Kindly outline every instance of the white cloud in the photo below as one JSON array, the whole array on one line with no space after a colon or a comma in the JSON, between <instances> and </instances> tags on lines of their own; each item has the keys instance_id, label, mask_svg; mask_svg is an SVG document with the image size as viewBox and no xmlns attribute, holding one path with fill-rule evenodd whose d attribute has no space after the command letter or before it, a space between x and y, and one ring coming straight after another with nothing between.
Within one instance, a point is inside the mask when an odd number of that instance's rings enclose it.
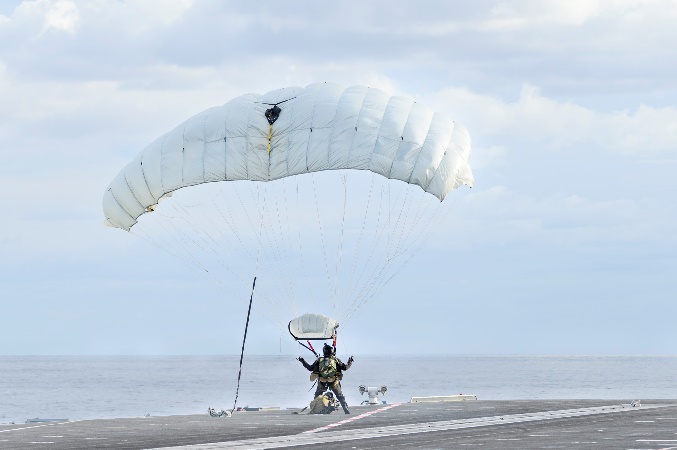
<instances>
[{"instance_id":1,"label":"white cloud","mask_svg":"<svg viewBox=\"0 0 677 450\"><path fill-rule=\"evenodd\" d=\"M507 149L503 146L493 145L495 146L481 147L473 146L472 150L471 165L474 171L496 166L502 166L506 164Z\"/></svg>"},{"instance_id":2,"label":"white cloud","mask_svg":"<svg viewBox=\"0 0 677 450\"><path fill-rule=\"evenodd\" d=\"M448 111L461 122L470 127L471 133L501 137L511 141L542 143L552 148L565 148L575 146L591 146L623 153L642 154L655 154L663 152L677 153L677 107L656 107L641 105L634 111L601 112L570 102L556 100L543 96L537 88L525 84L516 101L511 102L459 88L447 88L437 94L427 95L426 99L435 109Z\"/></svg>"},{"instance_id":3,"label":"white cloud","mask_svg":"<svg viewBox=\"0 0 677 450\"><path fill-rule=\"evenodd\" d=\"M194 6L194 0L133 0L125 2L125 5L128 9L127 13L137 14L141 17L145 18L152 17L158 20L162 25L167 26L173 23L183 16L184 13Z\"/></svg>"},{"instance_id":4,"label":"white cloud","mask_svg":"<svg viewBox=\"0 0 677 450\"><path fill-rule=\"evenodd\" d=\"M45 23L43 32L50 28L57 30L66 32L70 34L74 34L80 18L78 9L75 3L69 0L58 0L58 1L50 3L45 13Z\"/></svg>"},{"instance_id":5,"label":"white cloud","mask_svg":"<svg viewBox=\"0 0 677 450\"><path fill-rule=\"evenodd\" d=\"M598 0L591 0L575 2L563 0L553 0L546 2L502 2L493 7L491 11L495 18L491 19L487 22L487 29L493 29L520 28L529 26L551 24L559 24L579 26L593 18L598 16L605 10Z\"/></svg>"},{"instance_id":6,"label":"white cloud","mask_svg":"<svg viewBox=\"0 0 677 450\"><path fill-rule=\"evenodd\" d=\"M463 238L447 241L447 245L478 250L483 247L520 245L539 246L545 249L580 249L609 246L630 246L637 244L649 249L656 245L663 246L677 245L677 239L671 231L677 225L674 208L665 208L657 202L640 201L633 199L595 200L567 189L555 194L521 193L500 185L482 190L474 190L461 198L447 225L439 227L445 230L454 230L454 234Z\"/></svg>"}]
</instances>

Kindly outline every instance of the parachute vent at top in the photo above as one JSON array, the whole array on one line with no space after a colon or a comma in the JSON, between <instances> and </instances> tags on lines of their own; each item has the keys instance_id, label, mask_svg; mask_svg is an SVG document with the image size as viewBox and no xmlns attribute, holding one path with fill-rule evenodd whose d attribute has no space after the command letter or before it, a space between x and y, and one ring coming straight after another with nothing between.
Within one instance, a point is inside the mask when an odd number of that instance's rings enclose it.
<instances>
[{"instance_id":1,"label":"parachute vent at top","mask_svg":"<svg viewBox=\"0 0 677 450\"><path fill-rule=\"evenodd\" d=\"M321 314L314 314L308 313L294 319L289 322L288 328L291 335L297 340L325 340L334 337L336 328L340 325L336 320Z\"/></svg>"},{"instance_id":2,"label":"parachute vent at top","mask_svg":"<svg viewBox=\"0 0 677 450\"><path fill-rule=\"evenodd\" d=\"M160 199L181 188L209 182L239 180L270 181L290 176L326 170L358 169L372 172L418 186L441 200L451 191L464 184L472 186L474 181L468 162L470 155L470 138L466 129L444 114L438 113L406 97L392 96L381 90L364 86L343 87L332 83L315 83L304 88L289 87L262 94L247 94L193 116L149 145L113 179L104 194L103 209L108 225L128 230L136 224L138 217L153 210ZM271 104L280 109L274 114L266 114Z\"/></svg>"}]
</instances>

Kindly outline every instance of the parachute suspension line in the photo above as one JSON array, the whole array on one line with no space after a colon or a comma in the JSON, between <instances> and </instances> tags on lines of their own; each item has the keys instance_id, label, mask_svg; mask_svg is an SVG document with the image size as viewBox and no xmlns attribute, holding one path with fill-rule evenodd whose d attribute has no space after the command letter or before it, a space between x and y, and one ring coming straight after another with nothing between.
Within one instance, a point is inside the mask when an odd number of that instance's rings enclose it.
<instances>
[{"instance_id":1,"label":"parachute suspension line","mask_svg":"<svg viewBox=\"0 0 677 450\"><path fill-rule=\"evenodd\" d=\"M284 202L286 217L285 223L287 224L287 236L291 236L289 209L287 197L287 177L282 178L283 188L283 194ZM296 301L296 297L295 292L292 298L292 308L294 313L294 317L297 317L299 315L297 309ZM291 240L281 239L285 242L289 241L288 245L291 245ZM290 250L287 246L287 250Z\"/></svg>"},{"instance_id":2,"label":"parachute suspension line","mask_svg":"<svg viewBox=\"0 0 677 450\"><path fill-rule=\"evenodd\" d=\"M419 200L418 202L419 206L413 220L406 233L404 241L410 243L402 250L393 257L398 257L402 254L407 251L415 245L417 241L428 234L423 232L436 224L435 215L439 213L439 209L444 209L445 204L439 205L435 205L434 200L428 202ZM436 207L432 217L419 228L419 224L423 218L423 217L427 217L432 204L436 206ZM422 200L426 200L427 199L425 191L421 191L421 196ZM423 203L426 206L422 207ZM413 239L410 238L413 234ZM400 247L399 242L397 247Z\"/></svg>"},{"instance_id":3,"label":"parachute suspension line","mask_svg":"<svg viewBox=\"0 0 677 450\"><path fill-rule=\"evenodd\" d=\"M253 256L246 246L237 230L237 229L234 225L234 221L232 215L232 208L227 208L230 216L230 220L227 219L220 207L216 201L212 199L212 203L214 207L218 212L222 219L224 223L226 223L239 243L245 254L253 262ZM225 233L221 230L219 226L212 221L212 225L218 230L221 231L221 236L225 238ZM241 249L234 247L239 253L241 253Z\"/></svg>"},{"instance_id":4,"label":"parachute suspension line","mask_svg":"<svg viewBox=\"0 0 677 450\"><path fill-rule=\"evenodd\" d=\"M213 276L205 267L190 251L185 245L186 238L181 231L175 228L177 232L177 236L184 241L179 240L179 245L186 254L183 255L169 250L157 240L150 237L146 231L142 228L137 230L138 226L129 231L132 232L138 236L142 237L141 234L136 234L142 232L146 235L147 240L168 253L186 264L187 266L199 271L199 272L206 273L213 277ZM164 229L166 233L171 234L164 223L160 223L160 226Z\"/></svg>"},{"instance_id":5,"label":"parachute suspension line","mask_svg":"<svg viewBox=\"0 0 677 450\"><path fill-rule=\"evenodd\" d=\"M185 241L190 241L194 247L201 249L200 254L206 254L206 250L174 223L177 220L182 220L190 225L186 218L179 215L173 217L164 215L162 216L171 220L160 221L160 225L168 234L172 234L165 225L165 222L171 224L177 235L182 239L177 242L190 257L193 261L192 265L205 272L213 280L225 290L227 290L227 288L220 279L213 274L190 250ZM284 324L277 315L270 316L259 311L256 307L257 314L258 312L280 328L284 329ZM247 284L237 273L224 264L217 258L221 266L229 272L242 283ZM178 215L179 212L177 206L183 208L181 205L177 205L176 202L172 202L171 206ZM274 307L277 306L274 301L272 301L266 296L262 297ZM277 319L273 319L273 317L278 317ZM195 227L192 228L197 231Z\"/></svg>"},{"instance_id":6,"label":"parachute suspension line","mask_svg":"<svg viewBox=\"0 0 677 450\"><path fill-rule=\"evenodd\" d=\"M417 232L415 238L407 248L415 247L406 259L382 284L383 287L399 274L401 271L417 253L420 248L426 242L426 238L437 225L445 220L454 209L453 207L459 199L458 194L453 196L451 202L448 198L440 205L434 208L431 218L420 228L420 232ZM360 308L371 298L376 295L376 291L369 296L362 299L351 312L351 313L344 318L342 324L345 328L357 314ZM423 214L415 218L418 223L428 211L433 203L431 199L424 209ZM422 197L426 197L425 192Z\"/></svg>"},{"instance_id":7,"label":"parachute suspension line","mask_svg":"<svg viewBox=\"0 0 677 450\"><path fill-rule=\"evenodd\" d=\"M399 201L400 195L402 191L399 192L396 198L396 204L402 204L394 224L392 222L392 217L394 210L393 206L391 204L388 211L390 211L389 218L389 224L388 237L386 251L386 265L390 258L390 253L392 244L399 225L402 218L402 214L404 210L408 203L409 196L410 190L405 188L405 193L404 200L401 202ZM390 188L389 190L389 202L390 200Z\"/></svg>"},{"instance_id":8,"label":"parachute suspension line","mask_svg":"<svg viewBox=\"0 0 677 450\"><path fill-rule=\"evenodd\" d=\"M375 296L378 292L375 292L370 295L363 298L359 303L355 305L351 312L346 317L343 324L345 328L356 316L358 312L364 305L369 300ZM412 254L407 259L390 277L386 279L382 286L383 287L389 283L393 278L395 278L404 267L416 254Z\"/></svg>"},{"instance_id":9,"label":"parachute suspension line","mask_svg":"<svg viewBox=\"0 0 677 450\"><path fill-rule=\"evenodd\" d=\"M388 188L388 206L387 220L385 225L386 231L379 235L379 241L383 233L387 235L385 246L386 261L380 266L374 266L369 275L366 282L362 285L359 293L354 298L351 308L353 308L361 303L361 298L368 297L370 292L378 292L381 287L379 283L381 275L389 265L388 256L389 255L393 232L398 222L393 225L393 206L391 184L387 184ZM403 191L401 188L394 200L394 204L402 204L402 210L406 203L406 196L404 202L399 201ZM408 194L409 190L404 190Z\"/></svg>"},{"instance_id":10,"label":"parachute suspension line","mask_svg":"<svg viewBox=\"0 0 677 450\"><path fill-rule=\"evenodd\" d=\"M240 204L241 211L243 211L248 222L249 222L250 228L251 230L255 230L256 228L242 199L238 189L237 190L237 186L235 186L235 192L237 197ZM261 244L260 241L260 237L258 240L259 249Z\"/></svg>"},{"instance_id":11,"label":"parachute suspension line","mask_svg":"<svg viewBox=\"0 0 677 450\"><path fill-rule=\"evenodd\" d=\"M308 280L308 275L305 263L305 260L303 250L303 246L301 236L301 225L298 228L298 242L302 268L304 277L303 278L304 280ZM299 189L299 182L298 177L295 177L296 183L296 210L300 212Z\"/></svg>"},{"instance_id":12,"label":"parachute suspension line","mask_svg":"<svg viewBox=\"0 0 677 450\"><path fill-rule=\"evenodd\" d=\"M139 228L139 223L129 231L133 234L145 240L170 255L176 258L181 261L189 267L200 272L209 272L200 265L198 261L191 261L189 257L191 256L189 252L188 256L182 255L176 252L170 251L168 247L164 245L158 240L150 236L147 231L143 227Z\"/></svg>"},{"instance_id":13,"label":"parachute suspension line","mask_svg":"<svg viewBox=\"0 0 677 450\"><path fill-rule=\"evenodd\" d=\"M344 320L343 322L344 328L356 316L359 310L367 301L375 296L378 292L373 292L369 295L365 295L354 307L350 313ZM381 287L385 287L392 279L396 277L399 273L406 265L416 254L416 251L413 251L405 261L382 283ZM420 240L417 250L423 245L424 240Z\"/></svg>"},{"instance_id":14,"label":"parachute suspension line","mask_svg":"<svg viewBox=\"0 0 677 450\"><path fill-rule=\"evenodd\" d=\"M326 249L325 240L323 229L320 217L319 206L315 181L314 173L311 173L315 203L317 215L318 225L321 237L325 267L329 292L331 296L331 279L329 271L328 264Z\"/></svg>"},{"instance_id":15,"label":"parachute suspension line","mask_svg":"<svg viewBox=\"0 0 677 450\"><path fill-rule=\"evenodd\" d=\"M383 186L381 186L380 191L381 200L379 203L379 210L375 227L375 236L370 247L369 255L361 271L359 276L353 286L350 296L352 300L351 305L348 306L347 311L348 312L356 301L356 291L362 288L362 279L374 255L379 242L384 233L379 233L382 227L383 203Z\"/></svg>"},{"instance_id":16,"label":"parachute suspension line","mask_svg":"<svg viewBox=\"0 0 677 450\"><path fill-rule=\"evenodd\" d=\"M361 255L362 241L364 237L367 221L373 195L374 187L376 176L372 174L370 181L370 185L363 216L357 243L353 251L353 259L349 280L354 280L355 278L358 263L361 259ZM340 315L340 319L343 324L343 315L348 312L346 308ZM353 288L350 294L352 296L357 283L353 283ZM352 297L348 297L349 302Z\"/></svg>"},{"instance_id":17,"label":"parachute suspension line","mask_svg":"<svg viewBox=\"0 0 677 450\"><path fill-rule=\"evenodd\" d=\"M343 211L341 223L341 229L339 243L335 268L334 289L333 304L334 302L334 311L338 311L339 295L339 287L338 283L339 275L339 270L341 265L345 222L347 203L347 172L341 174L341 177L344 189L344 194Z\"/></svg>"},{"instance_id":18,"label":"parachute suspension line","mask_svg":"<svg viewBox=\"0 0 677 450\"><path fill-rule=\"evenodd\" d=\"M379 211L375 228L376 232L376 237L373 242L369 256L356 282L355 282L351 291L350 298L353 300L346 310L346 315L348 314L353 306L358 300L356 297L356 290L363 290L364 288L361 282L364 275L374 255L379 242L383 236L384 233L377 232L381 229L381 223L384 203L383 199L384 195L384 189L381 185L381 200L379 203Z\"/></svg>"},{"instance_id":19,"label":"parachute suspension line","mask_svg":"<svg viewBox=\"0 0 677 450\"><path fill-rule=\"evenodd\" d=\"M129 230L136 235L143 238L142 233L146 235L147 240L162 250L181 261L189 267L202 273L206 273L211 279L225 291L227 287L223 282L210 271L205 268L201 261L196 258L188 248L186 248L185 242L187 238L184 232L175 225L171 217L161 214L159 214L163 217L171 219L166 221L160 221L159 225L163 228L165 232L169 234L170 232L165 225L165 222L171 224L181 240L177 241L187 256L182 256L181 254L170 251L157 240L150 237L141 223ZM279 327L283 327L284 324L280 324L280 320L272 317L256 308L254 308L262 317ZM236 278L240 278L241 282L246 283L235 273L232 270L228 269ZM173 217L177 220L181 217Z\"/></svg>"},{"instance_id":20,"label":"parachute suspension line","mask_svg":"<svg viewBox=\"0 0 677 450\"><path fill-rule=\"evenodd\" d=\"M391 262L390 255L392 247L394 243L394 236L402 219L402 215L404 210L408 204L410 189L405 189L404 201L400 201L402 190L399 191L395 199L394 205L401 205L401 209L396 219L393 224L393 217L395 208L391 200L391 189L389 184L389 212L387 225L388 229L385 253L386 257L385 261L381 267L378 274L375 273L379 268L375 267L370 276L366 285L366 290L362 291L361 295L366 295L366 292L372 289L380 289L379 279L380 279L379 275L389 268Z\"/></svg>"},{"instance_id":21,"label":"parachute suspension line","mask_svg":"<svg viewBox=\"0 0 677 450\"><path fill-rule=\"evenodd\" d=\"M191 222L185 217L178 217L183 219L185 223L192 227L196 234L204 240L207 246L209 243L207 237L215 244L214 248L210 248L211 252L219 266L220 266L228 272L237 280L246 286L247 282L228 265L218 250L220 246L213 235L214 231L211 232L203 227L193 226ZM276 315L272 317L259 311L256 307L256 311L276 325L278 328L283 329L285 324L279 319L273 320ZM273 307L277 306L274 301L269 298L265 293L261 293L262 299ZM215 230L225 237L224 233L216 226L210 216L206 215L207 220L214 225ZM185 212L186 216L190 216L187 210L181 205L177 203L175 209L181 208ZM214 204L223 218L223 214L212 197L212 204ZM219 280L215 280L226 290L226 286ZM212 278L215 278L214 274L209 273ZM207 253L204 249L202 254ZM202 230L202 234L197 232ZM201 248L197 243L194 244Z\"/></svg>"},{"instance_id":22,"label":"parachute suspension line","mask_svg":"<svg viewBox=\"0 0 677 450\"><path fill-rule=\"evenodd\" d=\"M424 196L427 194L423 191L420 191L422 195L420 199L416 203L418 206L412 220L410 224L404 224L401 231L400 236L398 240L397 247L398 251L393 254L393 258L399 257L402 253L401 249L403 241L407 242L412 233L418 224L420 220L426 213L429 207L430 203L426 203ZM405 252L407 247L405 246Z\"/></svg>"},{"instance_id":23,"label":"parachute suspension line","mask_svg":"<svg viewBox=\"0 0 677 450\"><path fill-rule=\"evenodd\" d=\"M418 219L418 214L420 214L422 200L420 198L416 203L419 205L413 219L409 223L409 217L405 212L405 210L409 211L413 209L409 206L414 202L413 193L411 189L406 190L405 198L402 203L402 206L399 212L397 221L393 230L393 237L392 246L388 253L388 262L395 260L399 256L402 245L403 238L410 228ZM392 249L392 255L390 252ZM425 194L422 190L421 192Z\"/></svg>"},{"instance_id":24,"label":"parachute suspension line","mask_svg":"<svg viewBox=\"0 0 677 450\"><path fill-rule=\"evenodd\" d=\"M186 246L186 241L192 242L196 247L201 248L197 243L178 227L176 225L170 216L164 216L171 220L166 221L167 223L172 225L177 236L181 238L179 242L180 246L186 253L197 267L206 272L209 273L207 269L201 262ZM160 225L165 231L168 234L172 234L167 228L164 222L161 222ZM173 204L172 207L176 210Z\"/></svg>"},{"instance_id":25,"label":"parachute suspension line","mask_svg":"<svg viewBox=\"0 0 677 450\"><path fill-rule=\"evenodd\" d=\"M261 235L256 233L257 229L262 230L261 223L259 220L259 228L256 227L243 201L238 188L235 185L234 190L240 204L240 210L243 211L246 218L249 224L249 229L253 231L253 236L257 239L258 249L257 256L255 261L252 256L252 260L256 265L256 269L258 272L262 244L261 239ZM278 311L283 311L283 307L276 302L271 303L275 306ZM268 255L264 255L268 266L272 270L274 268L268 258ZM248 184L250 188L250 192L255 202L257 199L252 190L251 184ZM284 330L284 324L280 320L277 324ZM259 218L261 218L260 211L261 208L256 207L259 212Z\"/></svg>"},{"instance_id":26,"label":"parachute suspension line","mask_svg":"<svg viewBox=\"0 0 677 450\"><path fill-rule=\"evenodd\" d=\"M257 183L257 201L261 203L257 206L261 212L261 228L260 239L262 251L265 244L266 251L263 252L265 256L272 273L281 274L281 276L273 276L275 282L280 288L276 295L279 296L286 292L287 299L293 298L293 289L290 284L290 278L286 272L286 266L281 255L280 246L284 239L278 239L272 224L276 221L272 219L272 209L268 205L269 196L268 191L268 184ZM280 308L281 316L290 312L285 308ZM284 302L288 304L291 302Z\"/></svg>"},{"instance_id":27,"label":"parachute suspension line","mask_svg":"<svg viewBox=\"0 0 677 450\"><path fill-rule=\"evenodd\" d=\"M318 355L312 347L312 344L310 347L298 341L297 342L298 344L312 352L317 358ZM308 343L309 344L310 344L309 340Z\"/></svg>"},{"instance_id":28,"label":"parachute suspension line","mask_svg":"<svg viewBox=\"0 0 677 450\"><path fill-rule=\"evenodd\" d=\"M350 278L350 280L354 279L358 261L360 253L359 252L366 225L368 213L371 202L373 192L375 176L372 174L369 192L362 222L362 224L356 247L355 247L353 263Z\"/></svg>"},{"instance_id":29,"label":"parachute suspension line","mask_svg":"<svg viewBox=\"0 0 677 450\"><path fill-rule=\"evenodd\" d=\"M202 246L193 239L189 238L196 246L202 250L202 254L208 253L207 250L211 251L219 265L238 278L240 278L235 273L222 259L218 251L214 248L210 246L207 238L211 239L216 245L216 241L209 233L209 232L202 227L188 220L186 216L190 215L181 204L177 203L172 206L176 209L180 208L185 214L185 216L180 217L187 225L191 227L196 235L202 239L204 247ZM281 329L284 326L281 320L278 324ZM256 270L258 270L258 260L257 262L257 266ZM224 288L223 284L219 282ZM204 270L208 272L207 269Z\"/></svg>"},{"instance_id":30,"label":"parachute suspension line","mask_svg":"<svg viewBox=\"0 0 677 450\"><path fill-rule=\"evenodd\" d=\"M257 204L258 208L260 212L259 235L258 242L259 244L257 254L256 267L255 271L258 272L259 268L260 257L262 249L262 235L264 220L263 221L265 202L262 209L259 204L260 198L259 184L256 182ZM272 131L272 124L271 126L271 133Z\"/></svg>"},{"instance_id":31,"label":"parachute suspension line","mask_svg":"<svg viewBox=\"0 0 677 450\"><path fill-rule=\"evenodd\" d=\"M257 208L259 212L259 223L257 259L256 260L255 273L259 273L261 258L261 254L263 251L263 230L265 222L264 217L266 212L265 205L265 192L264 195L264 200L262 203L261 200L260 183L256 183L256 195L255 197ZM277 312L275 315L280 318L280 312L283 311L282 306L275 302ZM267 253L265 255L267 261L270 263ZM251 191L251 183L250 186L250 193Z\"/></svg>"},{"instance_id":32,"label":"parachute suspension line","mask_svg":"<svg viewBox=\"0 0 677 450\"><path fill-rule=\"evenodd\" d=\"M316 356L318 356L318 354L314 348L309 340L306 341L310 349L315 355Z\"/></svg>"},{"instance_id":33,"label":"parachute suspension line","mask_svg":"<svg viewBox=\"0 0 677 450\"><path fill-rule=\"evenodd\" d=\"M291 282L292 278L289 273L288 255L286 239L284 237L283 228L279 206L280 202L277 188L273 190L275 195L274 204L275 206L276 220L270 220L271 223L277 224L277 235L274 236L276 247L278 250L278 264L284 276L283 278L286 283L288 294L289 304L294 305L296 296L295 297L294 284ZM264 203L265 201L268 196L264 196Z\"/></svg>"},{"instance_id":34,"label":"parachute suspension line","mask_svg":"<svg viewBox=\"0 0 677 450\"><path fill-rule=\"evenodd\" d=\"M152 237L147 233L142 224L138 223L138 224L130 229L130 233L150 243L165 252L175 257L187 265L191 266L191 262L187 260L185 256L178 253L170 250L160 242L160 240Z\"/></svg>"},{"instance_id":35,"label":"parachute suspension line","mask_svg":"<svg viewBox=\"0 0 677 450\"><path fill-rule=\"evenodd\" d=\"M279 288L274 295L280 297L284 296L286 299L281 310L281 316L286 316L296 309L294 304L296 296L292 282L293 278L289 274L289 269L288 264L285 264L287 253L285 245L287 245L287 240L283 237L281 220L279 210L277 190L273 190L274 199L267 192L264 196L263 200L267 214L267 221L264 235L262 241L268 241L267 249L269 249L270 259L274 265L273 270L275 274L279 274L279 276L275 276L275 281ZM272 199L275 204L275 210L266 203ZM272 216L274 212L276 217Z\"/></svg>"},{"instance_id":36,"label":"parachute suspension line","mask_svg":"<svg viewBox=\"0 0 677 450\"><path fill-rule=\"evenodd\" d=\"M391 218L395 212L393 208L389 208L388 222L389 231L388 244L386 250L388 257L383 266L374 268L367 282L363 284L359 283L362 288L358 294L353 298L353 301L347 311L342 323L347 324L364 303L375 296L402 268L407 263L408 259L403 263L402 267L396 269L393 274L389 276L391 268L402 253L401 246L402 235L407 227L407 215L403 212L409 209L408 205L413 201L410 191L405 185L405 197L404 201L399 201L403 191L401 189L394 202L395 205L401 205L397 220L394 224ZM392 244L397 245L392 256L390 254ZM391 193L389 187L389 204L392 204ZM400 235L396 242L394 239L395 235ZM416 217L417 221L421 217Z\"/></svg>"},{"instance_id":37,"label":"parachute suspension line","mask_svg":"<svg viewBox=\"0 0 677 450\"><path fill-rule=\"evenodd\" d=\"M225 216L218 202L215 201L215 197L225 193L222 189L217 195L212 198L212 204L222 219L228 226L239 243L241 248L234 246L233 247L241 256L243 248L245 255L251 262L255 262L254 257L249 251L248 247L244 242L237 229L234 225L234 219L232 214L233 208L228 205L228 195L223 195L226 207L229 213L230 220ZM275 307L278 311L281 307L274 301L269 298L264 292L260 292L259 296L266 302ZM215 229L220 232L221 236L225 241L226 235L216 223L212 220L211 216L207 215L208 219ZM223 267L243 283L245 282L236 272L230 269L225 263L221 263L222 268ZM277 323L278 327L284 327L284 324L278 319ZM256 313L260 313L257 307L255 308ZM267 318L270 318L266 315L263 315Z\"/></svg>"},{"instance_id":38,"label":"parachute suspension line","mask_svg":"<svg viewBox=\"0 0 677 450\"><path fill-rule=\"evenodd\" d=\"M183 205L177 204L176 206L181 209L181 211L186 215L183 218L184 222L192 228L195 233L203 239L205 246L209 245L209 240L218 247L218 243L210 233L203 227L197 225L197 222L194 226L193 222L190 221L185 217L190 215ZM219 255L214 247L209 247L209 249L219 260Z\"/></svg>"},{"instance_id":39,"label":"parachute suspension line","mask_svg":"<svg viewBox=\"0 0 677 450\"><path fill-rule=\"evenodd\" d=\"M231 411L231 415L235 411L237 402L239 395L239 390L242 371L243 358L245 345L250 317L253 298L254 288L255 290L256 277L254 277L247 316L245 327L240 359L236 393L234 405Z\"/></svg>"},{"instance_id":40,"label":"parachute suspension line","mask_svg":"<svg viewBox=\"0 0 677 450\"><path fill-rule=\"evenodd\" d=\"M264 219L266 213L265 194L264 195L264 201L261 201L260 183L256 183L256 194L255 199L259 213L259 229L258 238L259 246L257 254L256 267L256 272L258 272L260 267L261 255L263 251L263 231L265 223L266 223ZM281 317L284 312L284 308L276 302L275 303L277 311L276 316ZM268 252L264 252L265 258L271 268L276 270L276 267L272 267L272 264L269 258ZM250 193L251 191L251 184L250 186Z\"/></svg>"}]
</instances>

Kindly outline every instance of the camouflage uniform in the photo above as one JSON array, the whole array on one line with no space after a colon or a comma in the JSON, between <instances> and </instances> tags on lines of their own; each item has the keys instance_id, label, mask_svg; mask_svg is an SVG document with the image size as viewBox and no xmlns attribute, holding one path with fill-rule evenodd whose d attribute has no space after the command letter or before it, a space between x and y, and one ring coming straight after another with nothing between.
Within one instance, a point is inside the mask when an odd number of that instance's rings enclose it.
<instances>
[{"instance_id":1,"label":"camouflage uniform","mask_svg":"<svg viewBox=\"0 0 677 450\"><path fill-rule=\"evenodd\" d=\"M316 398L324 393L328 389L332 391L341 404L345 413L349 414L346 401L341 389L340 381L343 376L342 371L347 370L352 366L352 357L349 359L347 365L334 356L332 355L327 357L319 357L313 364L309 364L302 358L299 359L306 369L312 372L311 379L317 378L318 382L314 397ZM332 377L326 378L320 377L320 365L323 360L330 358L334 360L336 367L336 375Z\"/></svg>"}]
</instances>

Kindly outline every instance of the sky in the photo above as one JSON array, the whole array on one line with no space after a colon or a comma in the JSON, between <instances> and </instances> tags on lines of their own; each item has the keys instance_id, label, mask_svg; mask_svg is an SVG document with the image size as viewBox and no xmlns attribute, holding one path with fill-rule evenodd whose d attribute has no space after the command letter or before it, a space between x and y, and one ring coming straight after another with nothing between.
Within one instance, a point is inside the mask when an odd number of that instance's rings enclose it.
<instances>
[{"instance_id":1,"label":"sky","mask_svg":"<svg viewBox=\"0 0 677 450\"><path fill-rule=\"evenodd\" d=\"M677 3L671 0L557 0L384 2L252 2L185 0L1 1L0 10L0 355L157 354L239 354L249 291L226 289L135 235L103 226L101 199L110 180L145 146L192 115L245 93L330 81L346 86L366 85L413 98L465 125L471 133L475 187L456 196L452 210L409 264L363 310L341 337L342 352L358 354L477 354L604 355L677 354L677 176ZM286 333L255 313L248 331L247 352L254 354L295 354L301 351Z\"/></svg>"}]
</instances>

